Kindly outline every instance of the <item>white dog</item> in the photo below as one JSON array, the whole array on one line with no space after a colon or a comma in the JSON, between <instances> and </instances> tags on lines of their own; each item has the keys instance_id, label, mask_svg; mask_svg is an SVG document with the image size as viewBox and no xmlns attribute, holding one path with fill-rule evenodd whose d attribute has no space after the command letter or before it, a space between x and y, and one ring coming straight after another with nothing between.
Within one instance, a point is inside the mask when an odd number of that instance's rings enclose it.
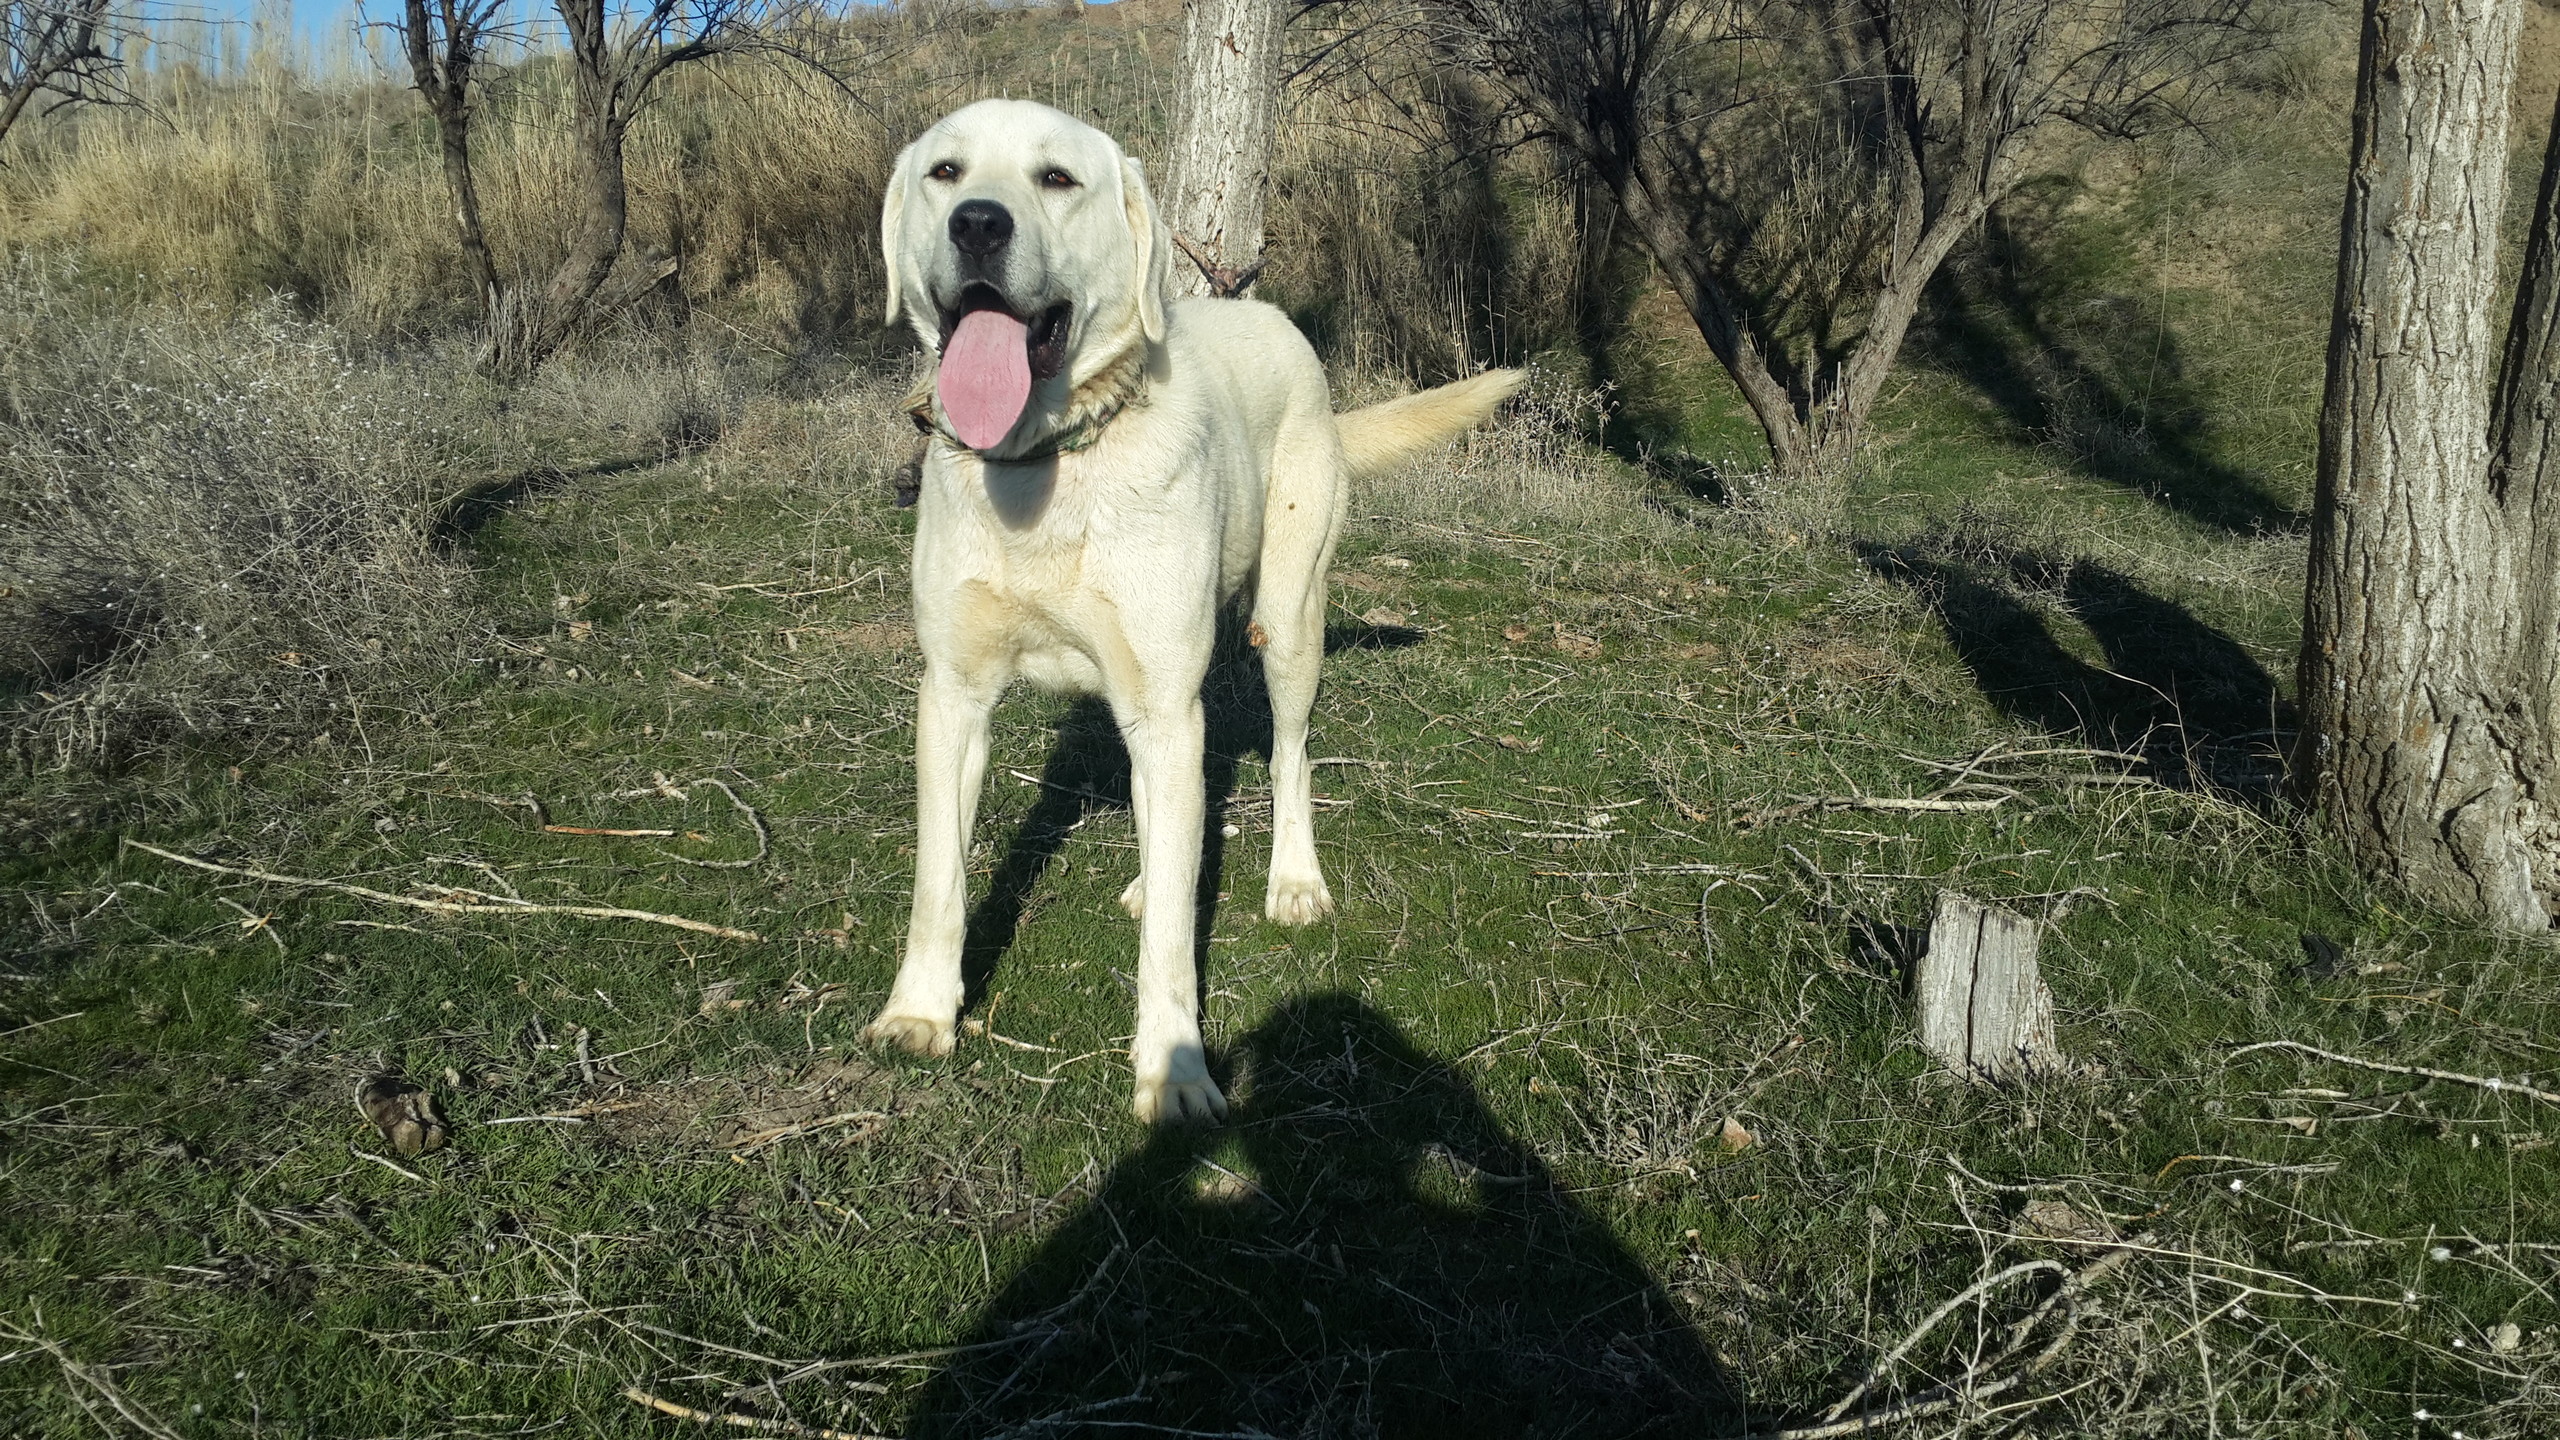
<instances>
[{"instance_id":1,"label":"white dog","mask_svg":"<svg viewBox=\"0 0 2560 1440\"><path fill-rule=\"evenodd\" d=\"M1121 901L1140 921L1134 1110L1146 1121L1218 1118L1227 1106L1207 1069L1199 1024L1193 929L1205 824L1203 686L1220 606L1250 592L1249 641L1262 649L1273 718L1274 844L1264 910L1281 924L1307 924L1333 908L1312 835L1306 729L1324 647L1325 583L1349 482L1481 423L1521 379L1500 371L1337 417L1316 355L1282 312L1254 301L1171 298L1171 245L1138 166L1105 134L1037 103L989 100L948 115L901 153L887 189L881 223L891 322L903 316L940 358L934 384L914 411L934 435L923 470L913 568L913 608L925 664L917 719L918 867L907 948L891 994L864 1037L926 1055L949 1054L962 1001L967 854L995 702L1013 679L1107 698L1130 754L1141 873Z\"/></svg>"}]
</instances>

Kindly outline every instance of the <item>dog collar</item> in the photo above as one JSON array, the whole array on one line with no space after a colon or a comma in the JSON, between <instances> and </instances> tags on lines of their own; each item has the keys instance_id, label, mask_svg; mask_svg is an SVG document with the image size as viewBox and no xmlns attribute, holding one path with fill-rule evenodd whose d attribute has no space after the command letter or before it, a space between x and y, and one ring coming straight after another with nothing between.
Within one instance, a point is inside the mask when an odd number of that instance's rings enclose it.
<instances>
[{"instance_id":1,"label":"dog collar","mask_svg":"<svg viewBox=\"0 0 2560 1440\"><path fill-rule=\"evenodd\" d=\"M935 408L931 381L908 397L906 412L921 433L935 437L951 447L977 454L989 463L1029 463L1086 450L1098 442L1107 426L1133 401L1122 397L1060 429L1021 454L994 458L965 445L940 419Z\"/></svg>"}]
</instances>

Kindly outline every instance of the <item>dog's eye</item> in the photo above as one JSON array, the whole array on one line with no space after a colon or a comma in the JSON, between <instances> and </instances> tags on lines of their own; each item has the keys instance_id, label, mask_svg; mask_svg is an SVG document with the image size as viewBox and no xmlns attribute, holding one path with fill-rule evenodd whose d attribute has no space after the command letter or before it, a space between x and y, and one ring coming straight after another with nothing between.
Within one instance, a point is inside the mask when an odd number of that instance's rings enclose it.
<instances>
[{"instance_id":1,"label":"dog's eye","mask_svg":"<svg viewBox=\"0 0 2560 1440\"><path fill-rule=\"evenodd\" d=\"M952 182L959 179L962 172L960 166L956 162L945 161L934 166L928 173L928 179L944 182Z\"/></svg>"},{"instance_id":2,"label":"dog's eye","mask_svg":"<svg viewBox=\"0 0 2560 1440\"><path fill-rule=\"evenodd\" d=\"M1080 183L1075 177L1062 169L1052 168L1043 173L1040 178L1041 185L1045 188L1053 190L1066 190L1077 188Z\"/></svg>"}]
</instances>

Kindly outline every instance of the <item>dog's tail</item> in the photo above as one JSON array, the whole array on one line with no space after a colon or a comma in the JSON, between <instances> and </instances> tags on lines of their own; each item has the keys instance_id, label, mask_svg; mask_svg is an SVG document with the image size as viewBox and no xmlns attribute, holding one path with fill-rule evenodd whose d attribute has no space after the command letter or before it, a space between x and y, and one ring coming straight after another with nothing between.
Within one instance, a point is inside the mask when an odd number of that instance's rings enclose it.
<instances>
[{"instance_id":1,"label":"dog's tail","mask_svg":"<svg viewBox=\"0 0 2560 1440\"><path fill-rule=\"evenodd\" d=\"M1485 422L1499 405L1523 385L1527 373L1516 369L1491 370L1454 383L1336 415L1336 422L1351 479L1368 479L1419 453L1455 439Z\"/></svg>"}]
</instances>

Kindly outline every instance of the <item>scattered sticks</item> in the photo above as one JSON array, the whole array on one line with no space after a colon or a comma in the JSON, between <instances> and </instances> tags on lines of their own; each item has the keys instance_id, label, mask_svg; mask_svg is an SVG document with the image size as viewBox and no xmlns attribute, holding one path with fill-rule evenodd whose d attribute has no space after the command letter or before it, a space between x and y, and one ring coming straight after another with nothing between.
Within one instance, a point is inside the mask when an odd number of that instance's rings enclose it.
<instances>
[{"instance_id":1,"label":"scattered sticks","mask_svg":"<svg viewBox=\"0 0 2560 1440\"><path fill-rule=\"evenodd\" d=\"M2560 1093L2541 1089L2520 1081L2508 1081L2496 1076L2484 1077L2423 1067L2392 1064L2340 1054L2291 1040L2270 1040L2243 1046L2231 1051L2231 1059L2268 1049L2288 1050L2353 1067L2466 1085L2498 1093L2516 1093L2547 1104L2560 1106Z\"/></svg>"},{"instance_id":2,"label":"scattered sticks","mask_svg":"<svg viewBox=\"0 0 2560 1440\"><path fill-rule=\"evenodd\" d=\"M735 1154L743 1156L783 1141L842 1126L857 1125L866 1127L866 1133L886 1124L890 1117L885 1112L866 1110L847 1112L755 1132L741 1138L730 1147Z\"/></svg>"},{"instance_id":3,"label":"scattered sticks","mask_svg":"<svg viewBox=\"0 0 2560 1440\"><path fill-rule=\"evenodd\" d=\"M0 1319L0 1338L36 1348L53 1358L69 1383L65 1388L74 1400L110 1435L118 1433L99 1408L99 1401L152 1440L181 1440L175 1431L151 1411L123 1394L111 1381L107 1366L91 1367L73 1359L61 1343L29 1331L6 1319Z\"/></svg>"},{"instance_id":4,"label":"scattered sticks","mask_svg":"<svg viewBox=\"0 0 2560 1440\"><path fill-rule=\"evenodd\" d=\"M1978 1280L1935 1310L1869 1370L1847 1395L1827 1408L1813 1425L1752 1431L1746 1440L1821 1440L1859 1434L2007 1393L2050 1368L2078 1336L2080 1317L2079 1298L2100 1279L2146 1249L2156 1237L2148 1232L2114 1247L2076 1272L2065 1272L2058 1262L2038 1260L2018 1264ZM1970 1364L1954 1379L1880 1409L1850 1416L1849 1411L1870 1394L1880 1377L1930 1331L1961 1306L2003 1284L2031 1273L2060 1273L2064 1279L2039 1305L2009 1327L1998 1349ZM2025 1353L2029 1342L2058 1309L2064 1316L2056 1336L2010 1373L1993 1380L1984 1377ZM2055 1397L2048 1396L2012 1403L2027 1408Z\"/></svg>"},{"instance_id":5,"label":"scattered sticks","mask_svg":"<svg viewBox=\"0 0 2560 1440\"><path fill-rule=\"evenodd\" d=\"M401 895L343 882L223 865L177 853L126 837L122 844L183 866L213 873L303 888L328 890L399 906L440 914L555 914L597 919L630 919L727 939L756 942L762 939L757 933L666 914L619 907L543 904L510 899L475 891L444 889L447 894L472 897L466 900L437 900Z\"/></svg>"},{"instance_id":6,"label":"scattered sticks","mask_svg":"<svg viewBox=\"0 0 2560 1440\"><path fill-rule=\"evenodd\" d=\"M2141 765L2148 763L2142 755L2112 750L2056 747L2009 751L2004 741L1966 760L1949 762L1908 755L1898 757L1948 777L1939 789L1923 797L1863 796L1799 797L1792 803L1749 812L1735 819L1736 828L1746 831L1777 822L1830 811L1922 813L1980 813L2026 798L2022 787L2150 787L2158 783L2146 776L2117 772L2091 772L2057 775L2028 773L1986 772L1984 766L2032 759L2063 758Z\"/></svg>"},{"instance_id":7,"label":"scattered sticks","mask_svg":"<svg viewBox=\"0 0 2560 1440\"><path fill-rule=\"evenodd\" d=\"M889 1440L893 1438L867 1433L808 1426L787 1420L699 1410L658 1396L632 1385L621 1392L626 1399L669 1416L702 1425L721 1424L760 1433L802 1437L806 1440Z\"/></svg>"}]
</instances>

